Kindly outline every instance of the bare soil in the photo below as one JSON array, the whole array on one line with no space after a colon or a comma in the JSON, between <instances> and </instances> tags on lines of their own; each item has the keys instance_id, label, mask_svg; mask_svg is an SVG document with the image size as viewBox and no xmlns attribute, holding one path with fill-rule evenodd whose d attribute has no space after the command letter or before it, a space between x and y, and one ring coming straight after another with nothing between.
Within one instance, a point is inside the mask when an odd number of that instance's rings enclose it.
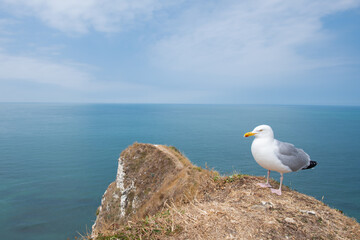
<instances>
[{"instance_id":1,"label":"bare soil","mask_svg":"<svg viewBox=\"0 0 360 240\"><path fill-rule=\"evenodd\" d=\"M217 172L202 169L194 165L174 147L140 144L135 144L121 155L133 160L140 154L142 162L154 164L154 166L147 166L147 169L158 169L164 179L172 179L160 187L150 196L148 201L144 201L133 218L127 218L113 229L112 233L105 236L101 234L97 236L98 240L113 239L209 239L330 239L360 239L360 225L355 219L347 217L338 210L332 208L312 197L300 193L283 186L281 196L271 193L270 189L258 187L257 183L265 182L265 178L238 174L230 176L219 176ZM168 164L163 169L159 167L156 159L172 159L173 168ZM146 179L141 177L142 183L147 188L153 184ZM139 169L144 168L132 161L129 167ZM271 180L271 186L278 188L278 182ZM137 184L137 193L142 197L141 187ZM135 171L128 176L136 178ZM169 171L169 176L163 171ZM114 188L114 183L108 189ZM175 173L173 169L179 169ZM108 213L104 212L104 218Z\"/></svg>"}]
</instances>

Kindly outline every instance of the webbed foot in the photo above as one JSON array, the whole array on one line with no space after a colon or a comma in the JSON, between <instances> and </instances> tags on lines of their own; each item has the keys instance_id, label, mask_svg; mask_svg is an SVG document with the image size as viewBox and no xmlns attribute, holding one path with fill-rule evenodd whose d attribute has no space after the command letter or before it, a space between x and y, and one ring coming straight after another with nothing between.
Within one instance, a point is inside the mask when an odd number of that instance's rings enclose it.
<instances>
[{"instance_id":1,"label":"webbed foot","mask_svg":"<svg viewBox=\"0 0 360 240\"><path fill-rule=\"evenodd\" d=\"M263 188L271 188L272 186L268 183L257 183L257 185Z\"/></svg>"},{"instance_id":2,"label":"webbed foot","mask_svg":"<svg viewBox=\"0 0 360 240\"><path fill-rule=\"evenodd\" d=\"M274 193L278 195L282 195L281 189L274 189L272 188L270 189L272 193Z\"/></svg>"}]
</instances>

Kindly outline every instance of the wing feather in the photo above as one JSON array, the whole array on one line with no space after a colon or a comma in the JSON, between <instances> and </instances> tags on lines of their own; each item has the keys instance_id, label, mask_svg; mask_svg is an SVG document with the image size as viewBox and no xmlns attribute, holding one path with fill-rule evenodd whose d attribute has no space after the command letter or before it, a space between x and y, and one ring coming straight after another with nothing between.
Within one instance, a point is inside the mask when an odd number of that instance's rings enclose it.
<instances>
[{"instance_id":1,"label":"wing feather","mask_svg":"<svg viewBox=\"0 0 360 240\"><path fill-rule=\"evenodd\" d=\"M277 148L275 149L275 153L276 155L284 165L289 167L292 171L297 171L301 169L309 166L310 162L310 156L301 149L297 148L292 144L276 140L275 139Z\"/></svg>"}]
</instances>

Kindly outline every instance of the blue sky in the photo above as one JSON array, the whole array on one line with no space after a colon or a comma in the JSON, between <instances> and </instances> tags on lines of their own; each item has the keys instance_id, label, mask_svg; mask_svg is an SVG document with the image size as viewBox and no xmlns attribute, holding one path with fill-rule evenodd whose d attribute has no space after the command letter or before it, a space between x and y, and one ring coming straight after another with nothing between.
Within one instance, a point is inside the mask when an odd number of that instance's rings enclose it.
<instances>
[{"instance_id":1,"label":"blue sky","mask_svg":"<svg viewBox=\"0 0 360 240\"><path fill-rule=\"evenodd\" d=\"M269 0L265 1L253 0L233 1L191 0L164 1L154 0L121 0L115 1L99 0L0 0L0 102L104 102L127 103L180 103L287 104L352 105L360 105L360 0L355 0Z\"/></svg>"}]
</instances>

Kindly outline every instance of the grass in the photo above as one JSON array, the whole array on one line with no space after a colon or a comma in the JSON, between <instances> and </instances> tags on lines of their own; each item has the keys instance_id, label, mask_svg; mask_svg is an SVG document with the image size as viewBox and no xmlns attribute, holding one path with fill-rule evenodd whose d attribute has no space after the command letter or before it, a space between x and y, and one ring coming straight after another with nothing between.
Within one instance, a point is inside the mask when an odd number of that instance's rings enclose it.
<instances>
[{"instance_id":1,"label":"grass","mask_svg":"<svg viewBox=\"0 0 360 240\"><path fill-rule=\"evenodd\" d=\"M95 240L131 240L144 239L153 240L166 237L172 236L182 231L182 226L174 224L173 217L174 211L167 209L153 216L148 216L141 220L134 222L129 222L127 226L122 226L116 234L108 236L99 235ZM83 239L92 239L88 237Z\"/></svg>"},{"instance_id":2,"label":"grass","mask_svg":"<svg viewBox=\"0 0 360 240\"><path fill-rule=\"evenodd\" d=\"M230 183L236 181L236 180L241 179L246 176L250 176L249 175L236 172L235 172L231 175L222 177L217 175L216 174L213 178L214 181L219 181L217 180L224 179L222 180L226 183Z\"/></svg>"},{"instance_id":3,"label":"grass","mask_svg":"<svg viewBox=\"0 0 360 240\"><path fill-rule=\"evenodd\" d=\"M344 214L342 210L335 208L334 207L335 210L343 214Z\"/></svg>"},{"instance_id":4,"label":"grass","mask_svg":"<svg viewBox=\"0 0 360 240\"><path fill-rule=\"evenodd\" d=\"M163 236L169 236L179 231L182 227L174 224L168 212L161 212L161 215L154 214L162 208L165 201L169 200L175 204L182 204L190 201L203 192L201 189L207 187L206 179L210 180L213 173L205 169L192 165L188 159L175 147L159 145L155 147L151 145L141 144L134 144L122 153L123 159L132 159L124 164L128 177L137 179L141 184L135 184L140 191L136 192L130 192L127 198L127 203L125 213L131 220L138 219L143 219L127 225L118 227L117 221L119 220L114 212L109 212L104 215L99 213L100 221L107 224L98 225L101 230L94 233L103 232L106 236L98 236L98 239L157 239ZM139 203L138 208L133 215L132 203L135 196L133 194L140 196L137 201ZM154 176L160 176L163 180L158 182L146 180L153 179ZM111 196L102 204L113 206L111 200ZM139 169L147 172L147 176L138 176ZM115 233L111 229L116 225L117 230L114 235L107 235ZM110 188L108 195L112 191ZM117 208L114 205L115 212ZM153 217L145 217L149 215Z\"/></svg>"},{"instance_id":5,"label":"grass","mask_svg":"<svg viewBox=\"0 0 360 240\"><path fill-rule=\"evenodd\" d=\"M151 240L160 239L219 239L228 234L229 229L237 234L236 238L242 236L246 239L280 239L284 236L290 236L294 239L360 239L353 221L340 217L338 212L329 208L312 198L289 190L284 192L284 196L280 197L266 193L268 189L257 188L255 184L265 179L237 173L229 176L209 176L211 180L216 179L217 191L211 193L211 197L203 201L195 199L187 204L179 206L164 204L166 208L156 215L132 222L120 227L118 233L108 236L99 236L96 240L124 240L147 239ZM259 204L259 199L272 203L276 207L264 211L250 207ZM288 224L284 224L285 216L291 216L296 222L296 228ZM299 209L309 209L316 211L317 216L299 213ZM268 222L273 222L270 226Z\"/></svg>"},{"instance_id":6,"label":"grass","mask_svg":"<svg viewBox=\"0 0 360 240\"><path fill-rule=\"evenodd\" d=\"M356 221L346 218L338 211L331 209L315 199L285 188L282 196L271 194L270 190L258 187L257 183L264 182L265 178L246 175L236 172L228 176L220 176L217 172L195 166L173 146L168 147L162 146L154 147L139 144L132 149L141 151L126 151L128 159L132 159L137 156L142 155L143 151L149 151L146 164L142 165L149 174L156 170L166 174L166 180L154 185L149 181L146 185L142 184L142 192L151 191L151 187L158 187L156 192L145 202L146 211L134 218L130 218L108 231L101 231L106 235L100 235L95 239L100 240L170 239L222 239L230 234L235 238L252 239L281 239L285 236L289 236L293 239L359 239L360 233ZM292 217L297 225L284 223L286 217ZM300 209L316 211L316 215L301 213ZM117 221L114 217L108 221L111 227ZM175 165L179 171L173 171L174 167L168 167ZM271 184L276 186L276 181L272 179ZM149 163L153 164L154 168L149 168ZM132 169L135 177L136 169ZM261 202L270 203L266 205ZM83 239L92 239L88 237Z\"/></svg>"},{"instance_id":7,"label":"grass","mask_svg":"<svg viewBox=\"0 0 360 240\"><path fill-rule=\"evenodd\" d=\"M176 152L180 154L182 154L177 148L173 146L169 146L169 148L170 148Z\"/></svg>"},{"instance_id":8,"label":"grass","mask_svg":"<svg viewBox=\"0 0 360 240\"><path fill-rule=\"evenodd\" d=\"M203 169L200 167L196 167L198 166L194 167L193 168L193 169L199 171L200 173Z\"/></svg>"}]
</instances>

